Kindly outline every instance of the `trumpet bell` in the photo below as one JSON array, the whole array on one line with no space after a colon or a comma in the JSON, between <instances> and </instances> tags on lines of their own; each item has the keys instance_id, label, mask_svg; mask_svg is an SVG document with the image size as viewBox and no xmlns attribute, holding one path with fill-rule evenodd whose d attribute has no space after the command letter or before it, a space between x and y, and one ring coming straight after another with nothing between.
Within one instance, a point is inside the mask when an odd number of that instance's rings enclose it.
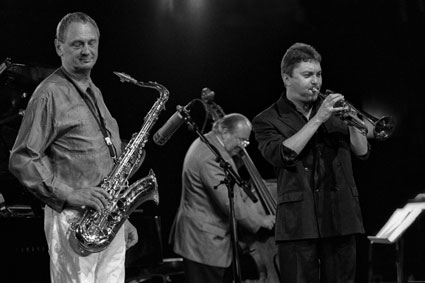
<instances>
[{"instance_id":1,"label":"trumpet bell","mask_svg":"<svg viewBox=\"0 0 425 283\"><path fill-rule=\"evenodd\" d=\"M388 138L393 134L394 130L395 122L393 118L388 116L384 116L376 121L374 127L374 131L373 129L374 136L377 140L382 141Z\"/></svg>"}]
</instances>

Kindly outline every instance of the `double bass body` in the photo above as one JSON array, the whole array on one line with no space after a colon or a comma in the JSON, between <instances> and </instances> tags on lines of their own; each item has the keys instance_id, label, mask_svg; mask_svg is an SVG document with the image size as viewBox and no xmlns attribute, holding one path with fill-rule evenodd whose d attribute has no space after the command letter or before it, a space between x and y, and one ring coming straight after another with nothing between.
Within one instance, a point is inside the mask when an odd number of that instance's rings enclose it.
<instances>
[{"instance_id":1,"label":"double bass body","mask_svg":"<svg viewBox=\"0 0 425 283\"><path fill-rule=\"evenodd\" d=\"M251 279L245 280L245 283L279 283L279 269L277 245L275 243L274 231L260 230L260 232L254 235L244 234L240 238L243 246L245 245L243 257L248 256L254 261L257 268L257 274L253 274L256 279ZM244 166L247 170L256 193L259 200L255 205L259 213L263 215L276 215L277 201L277 186L276 181L265 182L262 178L247 152L244 148L240 154L240 158L242 159ZM242 265L242 273L249 268Z\"/></svg>"}]
</instances>

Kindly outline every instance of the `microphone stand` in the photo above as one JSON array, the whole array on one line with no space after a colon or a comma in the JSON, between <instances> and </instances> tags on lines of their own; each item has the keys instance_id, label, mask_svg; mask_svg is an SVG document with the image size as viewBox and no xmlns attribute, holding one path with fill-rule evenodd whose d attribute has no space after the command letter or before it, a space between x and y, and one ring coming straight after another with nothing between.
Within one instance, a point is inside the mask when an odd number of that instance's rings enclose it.
<instances>
[{"instance_id":1,"label":"microphone stand","mask_svg":"<svg viewBox=\"0 0 425 283\"><path fill-rule=\"evenodd\" d=\"M215 161L216 160L224 171L226 177L216 186L214 186L215 190L220 184L225 184L228 190L228 194L230 211L230 217L231 235L233 255L233 278L235 283L239 283L242 282L241 275L238 251L238 245L237 224L235 219L234 204L234 185L237 184L247 192L247 194L252 200L254 202L259 201L255 196L249 189L245 182L239 177L232 167L228 162L224 160L217 148L212 145L200 131L196 124L192 119L190 115L188 110L183 107L177 107L184 120L192 130L196 132L200 138L208 147L212 151L216 157Z\"/></svg>"}]
</instances>

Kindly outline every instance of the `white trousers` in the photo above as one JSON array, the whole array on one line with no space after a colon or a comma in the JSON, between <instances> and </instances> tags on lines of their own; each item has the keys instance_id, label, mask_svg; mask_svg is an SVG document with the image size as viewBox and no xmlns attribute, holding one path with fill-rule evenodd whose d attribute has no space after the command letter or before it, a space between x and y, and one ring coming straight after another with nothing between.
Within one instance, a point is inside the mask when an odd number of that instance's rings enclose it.
<instances>
[{"instance_id":1,"label":"white trousers","mask_svg":"<svg viewBox=\"0 0 425 283\"><path fill-rule=\"evenodd\" d=\"M50 260L50 269L51 283L124 283L125 277L125 245L124 228L122 227L113 240L105 250L98 253L93 253L87 256L83 257L75 253L69 242L70 230L70 224L80 217L81 213L75 210L64 210L61 214L46 206L45 209L45 221L44 225L46 238L49 250Z\"/></svg>"}]
</instances>

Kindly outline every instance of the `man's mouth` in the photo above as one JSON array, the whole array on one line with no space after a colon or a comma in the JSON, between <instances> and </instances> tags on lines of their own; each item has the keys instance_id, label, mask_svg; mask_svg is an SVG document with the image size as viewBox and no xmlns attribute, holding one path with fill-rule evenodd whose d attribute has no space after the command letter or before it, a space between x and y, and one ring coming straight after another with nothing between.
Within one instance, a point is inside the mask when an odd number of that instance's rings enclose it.
<instances>
[{"instance_id":1,"label":"man's mouth","mask_svg":"<svg viewBox=\"0 0 425 283\"><path fill-rule=\"evenodd\" d=\"M92 61L91 58L82 58L81 57L80 62L86 63L90 63Z\"/></svg>"},{"instance_id":2,"label":"man's mouth","mask_svg":"<svg viewBox=\"0 0 425 283\"><path fill-rule=\"evenodd\" d=\"M309 89L312 94L315 94L320 92L320 89L317 87L313 87Z\"/></svg>"}]
</instances>

